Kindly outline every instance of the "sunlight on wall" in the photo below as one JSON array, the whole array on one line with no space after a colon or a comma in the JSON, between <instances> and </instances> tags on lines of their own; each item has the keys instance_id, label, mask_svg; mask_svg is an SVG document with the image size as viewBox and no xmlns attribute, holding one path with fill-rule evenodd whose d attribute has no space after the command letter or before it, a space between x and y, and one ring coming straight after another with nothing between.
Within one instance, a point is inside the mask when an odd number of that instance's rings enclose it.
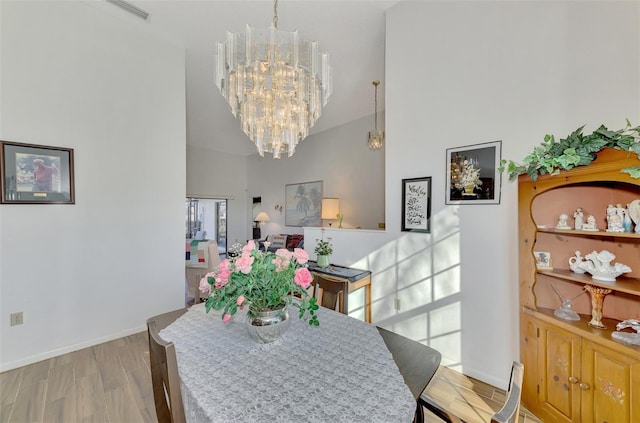
<instances>
[{"instance_id":1,"label":"sunlight on wall","mask_svg":"<svg viewBox=\"0 0 640 423\"><path fill-rule=\"evenodd\" d=\"M460 275L460 240L457 207L450 207L432 216L432 234L401 233L398 238L387 242L349 265L371 270L373 274L372 295L372 306L374 323L435 348L441 352L443 365L462 371L462 301ZM362 293L354 292L350 297L350 316L362 318L364 311L364 299ZM401 306L396 310L396 298Z\"/></svg>"}]
</instances>

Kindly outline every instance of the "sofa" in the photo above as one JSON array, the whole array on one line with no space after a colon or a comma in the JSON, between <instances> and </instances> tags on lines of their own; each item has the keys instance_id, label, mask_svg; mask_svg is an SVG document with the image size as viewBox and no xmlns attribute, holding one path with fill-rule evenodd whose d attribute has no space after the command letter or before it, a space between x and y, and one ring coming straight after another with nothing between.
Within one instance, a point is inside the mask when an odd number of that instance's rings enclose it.
<instances>
[{"instance_id":1,"label":"sofa","mask_svg":"<svg viewBox=\"0 0 640 423\"><path fill-rule=\"evenodd\" d=\"M268 248L268 251L273 252L281 248L285 248L291 251L295 248L304 248L304 234L281 234L279 235L268 235L265 240L271 243ZM263 240L260 243L260 247L264 248Z\"/></svg>"}]
</instances>

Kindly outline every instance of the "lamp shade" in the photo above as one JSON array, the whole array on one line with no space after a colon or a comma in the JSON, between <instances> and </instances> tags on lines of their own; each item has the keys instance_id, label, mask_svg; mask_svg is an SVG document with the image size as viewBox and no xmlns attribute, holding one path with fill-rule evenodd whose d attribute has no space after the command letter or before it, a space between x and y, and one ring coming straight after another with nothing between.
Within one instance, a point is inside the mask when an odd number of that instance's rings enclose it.
<instances>
[{"instance_id":1,"label":"lamp shade","mask_svg":"<svg viewBox=\"0 0 640 423\"><path fill-rule=\"evenodd\" d=\"M336 219L339 212L339 198L322 198L322 204L321 219Z\"/></svg>"},{"instance_id":2,"label":"lamp shade","mask_svg":"<svg viewBox=\"0 0 640 423\"><path fill-rule=\"evenodd\" d=\"M263 222L270 221L270 218L266 212L262 211L256 216L255 221L259 222Z\"/></svg>"}]
</instances>

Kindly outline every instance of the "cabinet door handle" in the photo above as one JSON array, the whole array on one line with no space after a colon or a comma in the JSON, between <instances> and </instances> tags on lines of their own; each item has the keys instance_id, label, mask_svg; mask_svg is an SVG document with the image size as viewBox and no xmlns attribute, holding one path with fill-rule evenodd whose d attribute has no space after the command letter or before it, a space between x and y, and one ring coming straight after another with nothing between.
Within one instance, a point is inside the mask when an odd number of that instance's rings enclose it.
<instances>
[{"instance_id":1,"label":"cabinet door handle","mask_svg":"<svg viewBox=\"0 0 640 423\"><path fill-rule=\"evenodd\" d=\"M584 383L580 383L579 385L580 389L585 390L585 391L590 389L590 388L589 384Z\"/></svg>"},{"instance_id":2,"label":"cabinet door handle","mask_svg":"<svg viewBox=\"0 0 640 423\"><path fill-rule=\"evenodd\" d=\"M573 384L575 384L579 382L579 379L575 378L577 377L572 376L570 377L569 378L569 382Z\"/></svg>"}]
</instances>

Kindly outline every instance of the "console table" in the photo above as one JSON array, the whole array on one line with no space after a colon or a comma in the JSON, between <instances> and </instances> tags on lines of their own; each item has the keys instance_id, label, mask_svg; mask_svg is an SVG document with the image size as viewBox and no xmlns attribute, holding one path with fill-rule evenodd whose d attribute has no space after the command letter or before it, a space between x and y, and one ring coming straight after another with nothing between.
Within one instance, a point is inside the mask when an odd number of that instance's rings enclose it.
<instances>
[{"instance_id":1,"label":"console table","mask_svg":"<svg viewBox=\"0 0 640 423\"><path fill-rule=\"evenodd\" d=\"M309 261L308 267L312 274L315 273L323 275L336 282L341 282L345 285L343 292L349 293L364 287L365 291L365 321L371 324L371 271L336 265L330 265L325 268L318 267L315 261ZM348 295L341 295L343 309L348 315Z\"/></svg>"}]
</instances>

